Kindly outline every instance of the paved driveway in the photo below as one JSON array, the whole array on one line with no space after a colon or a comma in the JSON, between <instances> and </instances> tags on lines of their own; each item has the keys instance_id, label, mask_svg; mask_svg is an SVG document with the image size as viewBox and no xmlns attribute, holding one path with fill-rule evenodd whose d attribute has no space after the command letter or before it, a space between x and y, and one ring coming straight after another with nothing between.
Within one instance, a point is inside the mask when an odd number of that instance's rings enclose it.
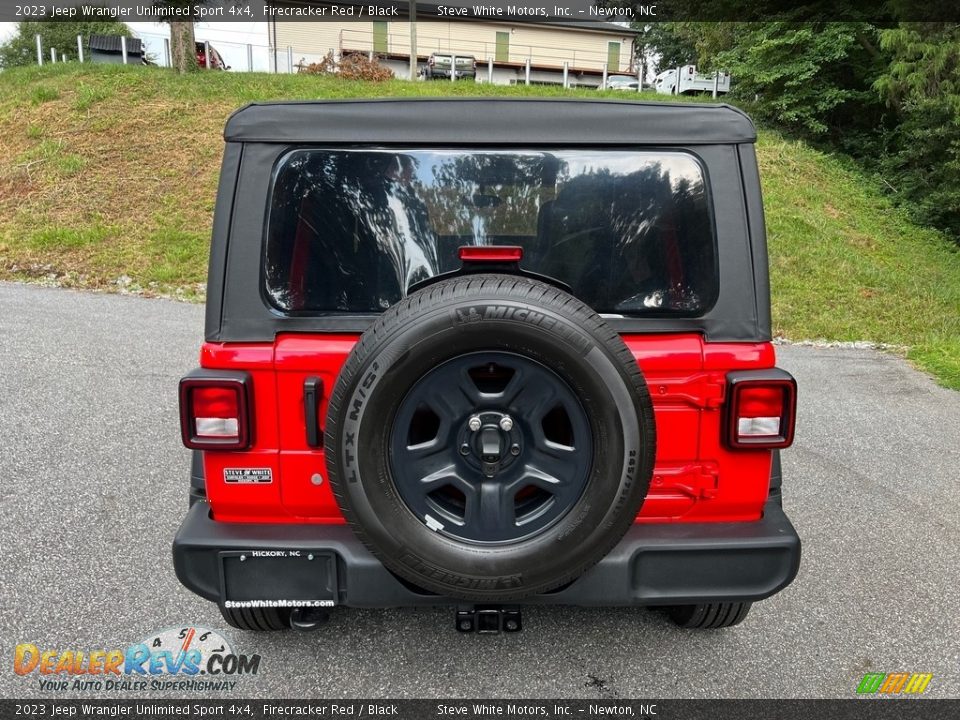
<instances>
[{"instance_id":1,"label":"paved driveway","mask_svg":"<svg viewBox=\"0 0 960 720\"><path fill-rule=\"evenodd\" d=\"M755 607L745 624L723 632L679 632L656 614L638 610L531 609L525 612L525 630L520 636L463 636L453 631L451 611L429 609L382 611L339 610L325 630L312 634L229 634L238 651L263 655L261 673L238 684L235 697L696 697L850 697L864 672L904 670L935 673L928 694L960 697L960 509L960 394L940 388L899 359L868 350L780 347L781 365L796 375L801 389L797 443L784 455L785 507L804 540L804 562L792 587ZM0 542L3 576L0 596L0 696L41 696L36 676L18 677L11 671L14 646L24 641L59 650L124 647L157 629L191 624L223 628L217 608L180 588L171 568L169 545L186 507L188 453L179 445L175 381L195 364L202 333L203 308L179 303L0 283Z\"/></svg>"}]
</instances>

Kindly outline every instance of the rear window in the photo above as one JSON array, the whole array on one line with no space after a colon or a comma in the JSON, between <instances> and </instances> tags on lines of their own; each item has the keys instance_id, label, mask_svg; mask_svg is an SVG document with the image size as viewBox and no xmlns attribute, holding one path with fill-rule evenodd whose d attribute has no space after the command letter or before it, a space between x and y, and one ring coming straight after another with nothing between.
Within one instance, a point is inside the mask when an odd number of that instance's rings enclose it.
<instances>
[{"instance_id":1,"label":"rear window","mask_svg":"<svg viewBox=\"0 0 960 720\"><path fill-rule=\"evenodd\" d=\"M272 305L288 313L378 313L404 297L413 284L460 267L458 247L473 245L515 245L524 248L522 267L567 283L576 296L604 315L703 315L715 302L718 286L714 225L702 167L693 156L677 151L574 150L353 150L303 149L289 152L277 167L271 199L264 258L265 290Z\"/></svg>"}]
</instances>

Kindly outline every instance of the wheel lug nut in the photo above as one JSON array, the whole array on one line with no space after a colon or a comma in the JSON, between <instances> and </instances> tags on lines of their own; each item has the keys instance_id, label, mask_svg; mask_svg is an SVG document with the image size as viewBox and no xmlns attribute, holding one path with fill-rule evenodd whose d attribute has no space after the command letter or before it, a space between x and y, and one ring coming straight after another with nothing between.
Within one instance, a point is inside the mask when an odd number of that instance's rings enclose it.
<instances>
[{"instance_id":1,"label":"wheel lug nut","mask_svg":"<svg viewBox=\"0 0 960 720\"><path fill-rule=\"evenodd\" d=\"M515 456L519 455L520 453L520 446L517 444L513 444L510 449L511 454Z\"/></svg>"},{"instance_id":2,"label":"wheel lug nut","mask_svg":"<svg viewBox=\"0 0 960 720\"><path fill-rule=\"evenodd\" d=\"M482 422L479 416L475 415L468 420L468 426L471 431L475 432L479 430L482 426Z\"/></svg>"},{"instance_id":3,"label":"wheel lug nut","mask_svg":"<svg viewBox=\"0 0 960 720\"><path fill-rule=\"evenodd\" d=\"M505 416L500 419L499 426L503 431L508 432L512 430L513 426L513 420L509 416Z\"/></svg>"},{"instance_id":4,"label":"wheel lug nut","mask_svg":"<svg viewBox=\"0 0 960 720\"><path fill-rule=\"evenodd\" d=\"M460 446L460 453L463 455L468 455L470 451L470 446L466 443L465 443Z\"/></svg>"}]
</instances>

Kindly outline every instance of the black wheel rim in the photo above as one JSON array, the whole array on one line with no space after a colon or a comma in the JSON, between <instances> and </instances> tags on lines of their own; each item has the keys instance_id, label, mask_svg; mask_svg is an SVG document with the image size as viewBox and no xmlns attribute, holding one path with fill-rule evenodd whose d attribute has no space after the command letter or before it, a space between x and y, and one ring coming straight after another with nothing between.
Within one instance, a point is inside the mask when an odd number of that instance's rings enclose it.
<instances>
[{"instance_id":1,"label":"black wheel rim","mask_svg":"<svg viewBox=\"0 0 960 720\"><path fill-rule=\"evenodd\" d=\"M566 382L545 365L524 356L505 352L480 352L458 356L429 371L413 385L399 407L390 430L390 471L397 491L411 511L431 530L461 540L483 544L511 543L540 534L564 517L582 496L592 466L593 442L589 420L579 400Z\"/></svg>"}]
</instances>

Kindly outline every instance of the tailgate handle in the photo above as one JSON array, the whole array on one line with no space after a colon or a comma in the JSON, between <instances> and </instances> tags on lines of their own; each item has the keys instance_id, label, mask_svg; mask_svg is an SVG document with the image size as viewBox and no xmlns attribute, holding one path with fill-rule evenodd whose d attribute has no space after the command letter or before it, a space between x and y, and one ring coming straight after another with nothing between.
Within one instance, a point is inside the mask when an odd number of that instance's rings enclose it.
<instances>
[{"instance_id":1,"label":"tailgate handle","mask_svg":"<svg viewBox=\"0 0 960 720\"><path fill-rule=\"evenodd\" d=\"M323 391L323 380L316 377L308 377L304 383L304 409L306 429L306 440L308 446L316 448L322 447L321 429L318 414Z\"/></svg>"}]
</instances>

